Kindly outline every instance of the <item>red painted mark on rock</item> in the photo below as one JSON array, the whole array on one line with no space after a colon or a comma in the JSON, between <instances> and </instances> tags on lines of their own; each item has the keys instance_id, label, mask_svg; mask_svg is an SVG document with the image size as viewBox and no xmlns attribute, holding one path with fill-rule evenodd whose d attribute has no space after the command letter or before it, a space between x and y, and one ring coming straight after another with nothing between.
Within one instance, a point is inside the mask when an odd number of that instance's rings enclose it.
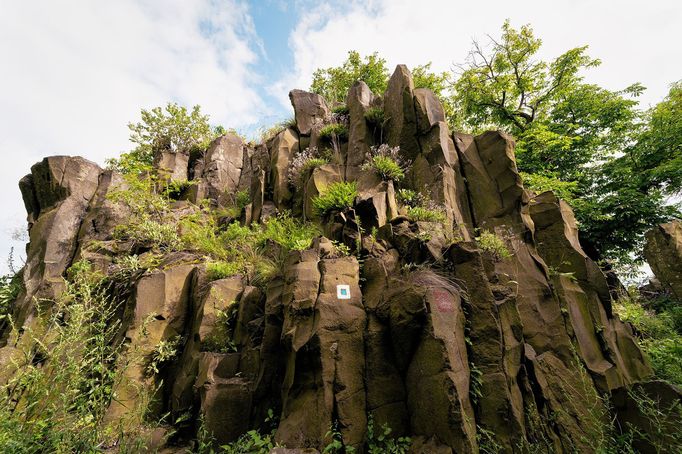
<instances>
[{"instance_id":1,"label":"red painted mark on rock","mask_svg":"<svg viewBox=\"0 0 682 454\"><path fill-rule=\"evenodd\" d=\"M453 297L449 292L444 290L433 290L433 296L435 300L438 311L443 313L454 312Z\"/></svg>"}]
</instances>

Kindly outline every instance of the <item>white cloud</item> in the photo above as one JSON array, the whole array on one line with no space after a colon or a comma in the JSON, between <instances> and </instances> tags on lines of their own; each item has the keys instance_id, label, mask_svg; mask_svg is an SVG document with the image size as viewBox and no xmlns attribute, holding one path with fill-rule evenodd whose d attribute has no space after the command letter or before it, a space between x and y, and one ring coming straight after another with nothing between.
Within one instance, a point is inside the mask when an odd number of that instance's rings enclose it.
<instances>
[{"instance_id":1,"label":"white cloud","mask_svg":"<svg viewBox=\"0 0 682 454\"><path fill-rule=\"evenodd\" d=\"M677 0L659 0L643 4L638 0L577 0L558 2L544 0L467 2L459 0L379 0L375 1L352 1L335 8L325 4L308 9L301 8L299 24L291 34L289 44L295 59L293 72L269 88L287 106L286 93L290 87L305 88L309 86L313 69L341 64L350 48L365 54L377 51L388 61L391 71L396 64L418 65L432 60L434 69L449 70L454 62L462 62L470 49L472 38L486 41L486 34L497 35L504 20L509 18L514 26L530 23L543 42L542 57L552 58L571 48L588 44L590 55L604 60L602 66L589 72L587 79L613 89L620 89L639 81L649 88L641 100L644 105L656 103L666 94L669 84L682 76L682 61L679 56L679 25L682 21L682 4Z\"/></svg>"},{"instance_id":2,"label":"white cloud","mask_svg":"<svg viewBox=\"0 0 682 454\"><path fill-rule=\"evenodd\" d=\"M259 80L253 69L259 58L259 41L246 5L238 0L174 0L159 2L144 0L91 1L87 0L51 1L22 1L0 0L0 156L4 162L0 169L0 198L5 214L0 222L0 239L7 238L6 231L22 224L25 215L17 185L19 178L28 172L30 165L45 156L57 154L80 155L100 163L124 150L129 149L127 123L138 118L140 108L161 105L170 100L189 105L199 103L214 123L240 128L256 122L266 108L256 90ZM0 254L6 254L10 244L3 241L0 245Z\"/></svg>"}]
</instances>

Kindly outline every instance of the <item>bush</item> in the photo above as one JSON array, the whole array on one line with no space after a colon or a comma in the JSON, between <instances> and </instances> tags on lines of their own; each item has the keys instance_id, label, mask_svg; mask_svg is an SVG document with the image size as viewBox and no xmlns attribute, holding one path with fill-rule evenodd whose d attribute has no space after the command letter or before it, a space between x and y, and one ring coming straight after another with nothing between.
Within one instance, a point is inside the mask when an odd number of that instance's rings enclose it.
<instances>
[{"instance_id":1,"label":"bush","mask_svg":"<svg viewBox=\"0 0 682 454\"><path fill-rule=\"evenodd\" d=\"M23 286L21 273L17 273L0 276L0 326L2 326L3 320L11 312L11 306L15 301L21 291Z\"/></svg>"},{"instance_id":2,"label":"bush","mask_svg":"<svg viewBox=\"0 0 682 454\"><path fill-rule=\"evenodd\" d=\"M349 108L344 104L339 104L333 107L332 107L331 111L333 114L348 115L349 113Z\"/></svg>"},{"instance_id":3,"label":"bush","mask_svg":"<svg viewBox=\"0 0 682 454\"><path fill-rule=\"evenodd\" d=\"M385 120L385 114L383 109L376 107L371 107L366 111L364 116L366 121L370 124L376 127L383 127Z\"/></svg>"},{"instance_id":4,"label":"bush","mask_svg":"<svg viewBox=\"0 0 682 454\"><path fill-rule=\"evenodd\" d=\"M493 232L484 231L476 238L479 248L482 250L490 253L495 261L507 259L512 256L503 239Z\"/></svg>"},{"instance_id":5,"label":"bush","mask_svg":"<svg viewBox=\"0 0 682 454\"><path fill-rule=\"evenodd\" d=\"M166 251L172 251L176 250L180 247L181 242L176 230L174 223L161 223L145 217L137 222L130 224L117 226L114 230L113 234L115 239L132 241L135 245L156 248Z\"/></svg>"},{"instance_id":6,"label":"bush","mask_svg":"<svg viewBox=\"0 0 682 454\"><path fill-rule=\"evenodd\" d=\"M341 123L332 123L322 127L319 132L320 139L330 139L337 138L341 140L347 140L348 136L348 129L346 125Z\"/></svg>"},{"instance_id":7,"label":"bush","mask_svg":"<svg viewBox=\"0 0 682 454\"><path fill-rule=\"evenodd\" d=\"M398 202L408 207L414 207L423 206L428 203L428 199L421 193L413 190L407 189L399 189L396 194Z\"/></svg>"},{"instance_id":8,"label":"bush","mask_svg":"<svg viewBox=\"0 0 682 454\"><path fill-rule=\"evenodd\" d=\"M652 303L640 298L635 289L630 289L630 296L621 297L614 305L614 311L625 321L631 323L639 339L640 346L649 359L657 377L671 382L682 387L682 334L677 324L677 319L679 307L675 302L670 301L660 306L658 312L643 305L651 305Z\"/></svg>"},{"instance_id":9,"label":"bush","mask_svg":"<svg viewBox=\"0 0 682 454\"><path fill-rule=\"evenodd\" d=\"M141 114L142 121L137 123L129 123L127 127L131 130L130 141L136 144L136 148L128 153L124 153L117 159L111 159L107 161L109 167L124 173L139 173L151 168L154 152L162 150L190 154L194 149L204 150L215 137L224 134L225 130L221 127L211 128L208 121L208 116L201 113L200 105L194 106L190 112L186 107L173 103L168 103L164 108L157 107L150 110L142 109Z\"/></svg>"},{"instance_id":10,"label":"bush","mask_svg":"<svg viewBox=\"0 0 682 454\"><path fill-rule=\"evenodd\" d=\"M328 163L328 159L320 154L317 147L310 148L307 148L295 155L289 167L287 178L290 185L298 190L301 190L306 176L310 174L314 168L321 166Z\"/></svg>"},{"instance_id":11,"label":"bush","mask_svg":"<svg viewBox=\"0 0 682 454\"><path fill-rule=\"evenodd\" d=\"M22 453L45 452L98 452L106 433L102 420L111 401L113 385L123 379L125 368L118 358L119 346L116 342L120 324L115 315L119 304L107 294L105 279L84 260L73 265L69 271L65 290L45 315L23 333L24 341L18 344L22 355L14 365L16 371L5 385L0 388L0 452Z\"/></svg>"},{"instance_id":12,"label":"bush","mask_svg":"<svg viewBox=\"0 0 682 454\"><path fill-rule=\"evenodd\" d=\"M243 265L237 262L228 262L221 261L217 262L207 262L206 267L207 277L209 281L212 281L226 278L238 274L243 271Z\"/></svg>"},{"instance_id":13,"label":"bush","mask_svg":"<svg viewBox=\"0 0 682 454\"><path fill-rule=\"evenodd\" d=\"M407 216L409 220L414 222L418 221L431 222L444 222L446 219L445 215L440 211L420 206L414 207L407 207Z\"/></svg>"},{"instance_id":14,"label":"bush","mask_svg":"<svg viewBox=\"0 0 682 454\"><path fill-rule=\"evenodd\" d=\"M391 180L397 182L402 180L405 176L403 170L394 160L389 157L381 156L375 156L372 160L371 165L375 171L382 179L387 181Z\"/></svg>"},{"instance_id":15,"label":"bush","mask_svg":"<svg viewBox=\"0 0 682 454\"><path fill-rule=\"evenodd\" d=\"M400 147L391 147L385 144L378 146L372 146L366 157L367 161L363 166L363 170L372 170L384 180L388 181L391 180L397 182L404 178L404 168L409 165L409 162L403 160L400 154Z\"/></svg>"},{"instance_id":16,"label":"bush","mask_svg":"<svg viewBox=\"0 0 682 454\"><path fill-rule=\"evenodd\" d=\"M353 206L357 195L357 182L338 182L330 185L318 196L313 199L313 205L320 216L325 216L333 211L342 211Z\"/></svg>"}]
</instances>

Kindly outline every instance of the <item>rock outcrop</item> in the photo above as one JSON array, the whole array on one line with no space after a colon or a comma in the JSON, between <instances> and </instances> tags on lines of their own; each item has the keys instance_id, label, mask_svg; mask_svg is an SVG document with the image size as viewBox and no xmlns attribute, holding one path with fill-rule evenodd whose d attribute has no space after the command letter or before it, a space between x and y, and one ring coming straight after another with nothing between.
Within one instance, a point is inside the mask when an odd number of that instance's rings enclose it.
<instances>
[{"instance_id":1,"label":"rock outcrop","mask_svg":"<svg viewBox=\"0 0 682 454\"><path fill-rule=\"evenodd\" d=\"M664 288L672 293L676 299L682 301L682 221L673 221L668 223L663 224L647 233L646 238L647 241L644 250L644 254L652 270Z\"/></svg>"},{"instance_id":2,"label":"rock outcrop","mask_svg":"<svg viewBox=\"0 0 682 454\"><path fill-rule=\"evenodd\" d=\"M410 72L402 65L397 68L381 98L360 81L347 96L348 118L334 120L323 97L296 89L290 93L297 123L255 147L230 134L217 138L199 161L162 153L155 160L156 173L178 183L190 179L188 192L173 207L176 220L184 213L201 213L198 204L221 208L233 205L237 191L248 193L250 202L220 226L237 219L256 228L277 212L288 211L319 224L327 236L315 238L309 246L290 251L275 276L258 284L242 274L215 279L207 273L206 258L190 251L164 252L151 269L132 276L119 316L122 356L134 351L148 358L163 343L176 343L179 351L155 374L142 362L128 368L104 419L115 423L140 402L143 389L151 393L150 415L169 414L172 421L189 414L168 443L181 445L196 437L199 420L219 445L231 442L249 430L261 428L270 409L276 417L275 439L286 446L272 452L317 452L326 448L332 427L343 444L363 452L370 418L376 429L388 424L394 437L412 436L414 453L477 453L493 444L502 452L524 452L529 444L550 452L589 452L597 420L592 409L601 402L600 394L613 394L618 412L636 419L622 393L633 384L647 382L653 373L636 344L631 328L612 313L612 295L604 273L582 250L571 207L551 193L533 194L525 190L516 167L513 137L494 130L478 136L450 132L438 97L426 89L414 89ZM20 183L28 216L30 237L23 290L10 312L18 327L29 326L37 315L35 298L57 298L74 260L89 259L105 274L112 273L117 259L130 252L111 232L129 216L126 207L108 194L127 189L123 177L80 158L53 157L36 164ZM647 253L658 278L678 296L682 295L682 226L673 222L650 234ZM363 166L368 150L381 139L364 119L368 108L382 106L387 117L383 139L411 163L404 182L385 181ZM335 182L356 181L358 192L352 207L322 217L313 209L313 200ZM294 158L313 142L331 157L331 162L309 170L300 185L292 184L288 174ZM419 191L441 216L435 220L413 219L396 198L397 188ZM329 144L317 136L318 125L329 121L347 121L348 136ZM22 338L21 331L4 330L0 359L6 362ZM483 233L495 236L505 255L483 246L476 238ZM645 390L664 389L649 382Z\"/></svg>"}]
</instances>

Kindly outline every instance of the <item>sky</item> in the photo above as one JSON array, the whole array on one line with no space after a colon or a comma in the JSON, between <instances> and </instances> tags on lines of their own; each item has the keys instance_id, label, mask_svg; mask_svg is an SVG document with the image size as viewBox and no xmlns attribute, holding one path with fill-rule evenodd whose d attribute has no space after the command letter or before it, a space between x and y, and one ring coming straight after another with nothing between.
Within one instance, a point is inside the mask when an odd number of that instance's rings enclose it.
<instances>
[{"instance_id":1,"label":"sky","mask_svg":"<svg viewBox=\"0 0 682 454\"><path fill-rule=\"evenodd\" d=\"M507 18L515 28L528 23L543 41L540 57L553 58L571 48L588 44L590 56L602 59L602 65L585 74L587 80L611 89L620 89L639 81L648 89L639 100L644 108L659 102L667 92L669 84L682 78L682 52L679 45L682 26L682 2L678 0L541 0L490 0L483 2L452 0L376 0L355 1L265 0L251 1L229 0L0 0L0 207L0 273L11 246L19 257L24 241L12 238L26 229L25 212L17 184L34 163L49 155L79 155L103 165L105 160L131 148L126 124L139 119L139 109L163 105L170 100L188 106L199 104L213 122L253 136L260 129L292 116L287 93L294 88L308 88L315 68L339 65L351 49L364 54L379 52L391 68L402 62L409 66L431 62L433 70L448 70L466 58L473 39L485 41L487 35L498 36L502 24Z\"/></svg>"}]
</instances>

